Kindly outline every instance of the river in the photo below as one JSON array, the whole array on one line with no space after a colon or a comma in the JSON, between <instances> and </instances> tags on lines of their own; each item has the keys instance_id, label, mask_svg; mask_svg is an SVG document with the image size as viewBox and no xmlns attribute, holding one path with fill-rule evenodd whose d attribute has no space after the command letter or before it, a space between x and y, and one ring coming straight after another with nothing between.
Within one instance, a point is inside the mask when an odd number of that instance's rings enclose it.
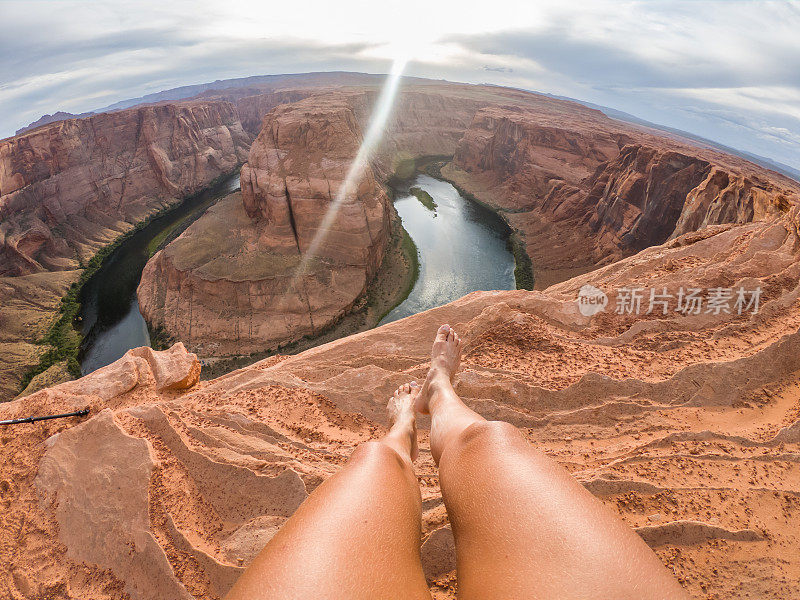
<instances>
[{"instance_id":1,"label":"river","mask_svg":"<svg viewBox=\"0 0 800 600\"><path fill-rule=\"evenodd\" d=\"M408 297L385 317L379 324L385 324L445 304L476 290L510 290L516 287L514 274L515 262L507 242L510 230L503 220L492 211L462 196L451 184L426 175L418 175L407 187L418 188L428 193L437 207L433 211L411 193L400 193L395 201L395 206L402 220L403 226L417 246L420 261L418 278Z\"/></svg>"},{"instance_id":2,"label":"river","mask_svg":"<svg viewBox=\"0 0 800 600\"><path fill-rule=\"evenodd\" d=\"M150 221L147 225L124 240L120 245L103 263L99 270L86 282L81 291L81 328L84 338L79 356L81 370L84 375L109 364L120 358L131 348L150 345L150 338L146 324L139 311L136 292L144 266L155 251L182 231L219 199L235 191L239 186L239 170L233 175L187 199L170 211Z\"/></svg>"},{"instance_id":3,"label":"river","mask_svg":"<svg viewBox=\"0 0 800 600\"><path fill-rule=\"evenodd\" d=\"M429 194L436 206L432 210L410 193L401 193L394 203L405 228L417 246L419 257L419 276L408 297L385 317L380 325L442 305L475 290L506 290L515 288L514 259L507 246L509 228L495 213L461 196L451 184L425 175L419 175L407 186L420 188ZM139 311L136 292L144 266L155 251L182 231L214 203L239 188L239 178L237 174L185 201L167 213L153 220L125 240L106 260L81 290L81 312L83 341L80 357L82 374L87 374L120 358L131 348L151 345L148 329Z\"/></svg>"}]
</instances>

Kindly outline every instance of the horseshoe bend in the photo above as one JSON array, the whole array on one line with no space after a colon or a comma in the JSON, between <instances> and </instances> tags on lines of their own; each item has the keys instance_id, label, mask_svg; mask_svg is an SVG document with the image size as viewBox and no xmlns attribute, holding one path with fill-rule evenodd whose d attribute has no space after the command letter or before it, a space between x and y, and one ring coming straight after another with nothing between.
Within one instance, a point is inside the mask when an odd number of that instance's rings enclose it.
<instances>
[{"instance_id":1,"label":"horseshoe bend","mask_svg":"<svg viewBox=\"0 0 800 600\"><path fill-rule=\"evenodd\" d=\"M735 155L675 133L614 119L576 102L509 88L403 77L379 140L353 176L353 161L368 138L385 79L379 76L318 74L292 77L246 87L209 89L197 96L51 122L0 141L0 351L4 363L0 420L91 409L80 422L54 420L2 431L2 592L8 598L221 598L302 501L340 468L358 445L386 432L386 402L403 383L426 380L433 336L443 322L459 332L464 348L453 388L471 409L488 419L510 422L636 531L692 595L713 598L790 598L800 594L800 299L800 182ZM374 327L413 283L413 261L393 199L421 171L453 185L465 199L491 209L507 223L521 289L479 291L401 320ZM135 292L138 308L163 350L135 347L109 365L76 379L81 337L73 306L86 279L129 235L235 171L241 187L156 240ZM430 446L428 418L421 417L416 471L422 494L422 566L434 598L455 598L455 550Z\"/></svg>"}]
</instances>

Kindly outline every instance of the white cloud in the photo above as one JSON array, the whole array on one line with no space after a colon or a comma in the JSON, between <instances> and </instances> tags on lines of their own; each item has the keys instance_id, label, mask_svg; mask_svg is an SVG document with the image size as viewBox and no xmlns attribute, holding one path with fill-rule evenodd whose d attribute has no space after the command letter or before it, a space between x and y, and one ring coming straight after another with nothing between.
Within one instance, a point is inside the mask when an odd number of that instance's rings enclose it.
<instances>
[{"instance_id":1,"label":"white cloud","mask_svg":"<svg viewBox=\"0 0 800 600\"><path fill-rule=\"evenodd\" d=\"M800 124L800 7L791 2L685 1L566 1L494 0L489 4L459 0L384 2L358 0L273 2L258 0L146 0L135 3L114 0L80 1L11 0L0 3L0 135L7 135L46 112L61 110L80 112L127 98L177 86L239 76L319 70L387 71L390 59L401 52L415 57L408 74L480 83L487 82L566 95L606 105L800 166L800 148L794 147ZM737 113L736 125L728 113Z\"/></svg>"}]
</instances>

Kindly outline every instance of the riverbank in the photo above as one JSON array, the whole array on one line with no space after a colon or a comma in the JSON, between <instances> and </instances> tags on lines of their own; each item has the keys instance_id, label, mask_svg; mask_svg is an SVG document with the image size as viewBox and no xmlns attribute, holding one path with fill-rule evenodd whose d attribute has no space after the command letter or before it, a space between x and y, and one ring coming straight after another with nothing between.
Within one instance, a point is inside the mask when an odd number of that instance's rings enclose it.
<instances>
[{"instance_id":1,"label":"riverbank","mask_svg":"<svg viewBox=\"0 0 800 600\"><path fill-rule=\"evenodd\" d=\"M87 331L79 318L85 286L97 275L119 248L134 236L154 222L181 210L184 206L238 173L239 165L233 170L216 178L206 187L156 211L101 248L83 265L77 280L72 282L61 300L53 322L40 339L36 341L36 345L48 347L39 358L38 364L28 370L22 375L19 388L19 395L26 395L53 384L81 376L80 356Z\"/></svg>"},{"instance_id":2,"label":"riverbank","mask_svg":"<svg viewBox=\"0 0 800 600\"><path fill-rule=\"evenodd\" d=\"M451 184L461 196L487 209L499 217L509 229L508 243L515 260L515 268L514 273L517 289L533 290L535 283L535 275L532 261L526 249L525 234L513 226L507 216L506 211L491 203L480 199L465 189L454 179L446 173L442 173L442 169L451 163L453 156L447 155L428 155L415 158L404 159L397 168L395 175L389 181L396 186L404 180L409 181L415 173L423 173Z\"/></svg>"},{"instance_id":3,"label":"riverbank","mask_svg":"<svg viewBox=\"0 0 800 600\"><path fill-rule=\"evenodd\" d=\"M420 268L419 277L407 299L390 312L379 324L383 325L442 305L475 291L515 289L514 258L508 246L509 230L505 222L493 211L464 197L449 183L418 171L413 178L398 188L394 206L402 220L404 228L416 243L419 252Z\"/></svg>"},{"instance_id":4,"label":"riverbank","mask_svg":"<svg viewBox=\"0 0 800 600\"><path fill-rule=\"evenodd\" d=\"M442 169L451 162L452 156L444 160L433 160L425 164L421 171L431 176L449 183L465 198L493 212L505 223L509 230L508 244L515 260L515 268L514 273L517 289L534 290L535 278L532 261L526 250L524 232L514 228L503 210L496 206L477 197L459 185L457 181L442 173Z\"/></svg>"},{"instance_id":5,"label":"riverbank","mask_svg":"<svg viewBox=\"0 0 800 600\"><path fill-rule=\"evenodd\" d=\"M81 372L86 374L117 360L130 348L152 345L146 324L139 310L136 293L145 265L154 254L188 227L214 205L234 193L239 186L239 173L234 171L183 202L165 214L152 219L148 224L130 236L104 261L103 265L82 288L80 313L81 331L84 337L79 353Z\"/></svg>"}]
</instances>

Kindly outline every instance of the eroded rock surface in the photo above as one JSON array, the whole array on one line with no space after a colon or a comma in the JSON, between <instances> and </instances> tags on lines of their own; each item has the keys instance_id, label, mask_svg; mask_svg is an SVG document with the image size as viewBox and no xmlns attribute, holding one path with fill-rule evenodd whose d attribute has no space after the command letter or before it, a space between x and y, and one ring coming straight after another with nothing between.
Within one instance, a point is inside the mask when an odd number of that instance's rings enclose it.
<instances>
[{"instance_id":1,"label":"eroded rock surface","mask_svg":"<svg viewBox=\"0 0 800 600\"><path fill-rule=\"evenodd\" d=\"M385 203L377 186L399 155L455 154L443 174L474 195L495 205L524 238L538 277L555 284L543 291L479 292L440 308L289 357L275 357L201 384L197 358L179 344L165 354L141 348L91 375L0 406L0 419L92 407L89 418L21 425L1 438L0 596L12 598L222 597L244 568L310 492L339 469L357 445L386 431L385 401L398 385L425 376L432 336L441 322L451 323L464 338L464 357L455 388L470 406L488 418L508 420L639 532L694 595L711 599L800 597L800 329L800 256L798 184L732 157L621 123L574 104L496 88L427 84L404 92L388 135L368 170L367 186L346 200L351 206L323 251L335 269L308 272L322 287L351 290L335 278L352 255L360 283L380 251L371 225L385 222L353 209ZM313 207L331 201L324 182L341 179L345 152L357 147L377 88L327 91L272 108L250 157L243 193L215 206L194 233L226 231L232 254L250 257L258 269L293 270L320 221ZM246 341L254 311L267 315L278 276L270 273L259 290L247 268L240 280L232 265L201 254L202 234L181 237L150 262L150 301L169 307L164 320L192 340L198 327L229 328ZM423 562L435 598L455 598L454 549L423 422L418 470L423 497ZM759 310L675 311L681 289L761 289ZM44 288L32 273L0 288L20 301L34 299L45 316L70 280ZM575 301L586 284L608 293L607 310L587 317ZM640 313L614 310L634 288L641 291ZM650 289L673 298L669 311L648 307ZM28 326L17 318L3 330L19 333ZM296 197L299 219L288 218ZM114 481L130 481L124 495ZM305 138L309 153L291 141ZM86 512L85 499L101 509ZM32 285L48 294L30 295Z\"/></svg>"},{"instance_id":2,"label":"eroded rock surface","mask_svg":"<svg viewBox=\"0 0 800 600\"><path fill-rule=\"evenodd\" d=\"M167 596L182 587L195 598L221 598L241 571L299 503L342 464L357 445L386 431L385 401L398 384L423 377L428 366L430 343L437 326L446 321L463 334L465 355L454 387L470 406L488 418L506 420L521 428L528 440L563 465L642 536L695 596L722 600L753 597L779 600L800 595L800 465L800 378L800 262L797 206L775 221L717 225L683 235L545 291L477 292L446 306L289 357L275 357L183 391L159 391L149 362L133 353L97 373L0 407L0 418L75 408L89 397L97 410L83 425L62 421L23 426L3 441L2 528L1 560L9 567L0 575L0 589L6 597L124 597L137 589L137 555L93 554L82 527L100 531L93 540L117 540L131 533L75 519L76 509L51 500L85 493L111 508L116 492L103 477L77 477L70 485L53 471L111 474L131 469L152 469L149 479L140 476L122 516L135 509L133 499L148 495L150 519L133 518L140 535L156 541L151 556L165 556L169 569L150 582ZM417 464L423 499L423 561L435 598L455 598L454 549L423 420L420 424L421 456ZM665 289L673 294L687 286L762 288L760 310L683 314L670 309L622 315L614 311L623 288ZM588 318L577 309L576 294L588 282L609 294L608 309ZM132 452L94 453L104 436L130 444ZM180 349L172 351L188 366L193 359ZM71 534L58 535L68 523Z\"/></svg>"},{"instance_id":3,"label":"eroded rock surface","mask_svg":"<svg viewBox=\"0 0 800 600\"><path fill-rule=\"evenodd\" d=\"M800 183L728 154L701 147L688 140L610 119L595 109L546 104L542 100L539 105L489 106L480 110L458 144L453 162L442 170L443 174L468 192L498 209L521 235L532 261L538 290L673 237L711 225L779 218L800 196Z\"/></svg>"},{"instance_id":4,"label":"eroded rock surface","mask_svg":"<svg viewBox=\"0 0 800 600\"><path fill-rule=\"evenodd\" d=\"M401 93L391 126L374 160L363 168L349 190L339 197L354 156L358 153L378 89L317 92L311 97L275 108L265 117L262 129L241 172L241 195L221 202L146 265L138 292L140 310L148 322L206 356L240 355L267 350L323 331L349 310L364 292L380 267L389 242L393 215L388 197L381 184L399 158L424 154L450 154L479 104L475 98L445 95L438 89L410 89ZM280 93L289 100L295 92ZM275 102L274 93L264 101ZM311 251L313 259L302 260Z\"/></svg>"},{"instance_id":5,"label":"eroded rock surface","mask_svg":"<svg viewBox=\"0 0 800 600\"><path fill-rule=\"evenodd\" d=\"M235 106L225 101L191 102L176 104L152 105L50 123L0 142L0 364L0 399L7 400L20 392L19 382L26 370L37 364L46 347L35 344L55 319L61 297L78 278L84 265L97 251L151 215L208 186L215 178L232 171L245 159L252 138L242 128Z\"/></svg>"},{"instance_id":6,"label":"eroded rock surface","mask_svg":"<svg viewBox=\"0 0 800 600\"><path fill-rule=\"evenodd\" d=\"M58 122L0 142L0 275L22 275L42 271L75 269L80 260L87 261L98 248L156 210L208 185L215 178L230 171L245 158L250 139L243 131L234 107L224 102L191 102L175 105L153 105Z\"/></svg>"}]
</instances>

